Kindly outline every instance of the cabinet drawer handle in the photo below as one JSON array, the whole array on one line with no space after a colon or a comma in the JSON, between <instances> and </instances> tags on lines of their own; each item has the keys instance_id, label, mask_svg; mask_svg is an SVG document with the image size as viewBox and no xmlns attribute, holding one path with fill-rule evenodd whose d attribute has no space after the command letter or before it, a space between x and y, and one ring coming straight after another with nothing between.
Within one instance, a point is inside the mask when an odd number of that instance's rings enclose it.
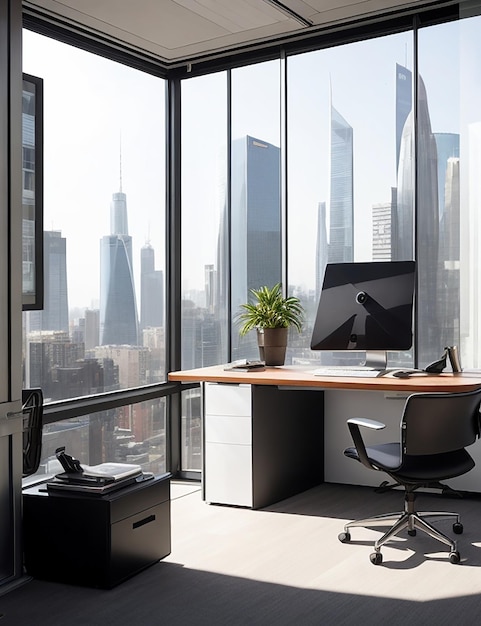
<instances>
[{"instance_id":1,"label":"cabinet drawer handle","mask_svg":"<svg viewBox=\"0 0 481 626\"><path fill-rule=\"evenodd\" d=\"M156 517L154 514L152 514L143 519L133 523L132 527L135 529L140 527L151 522L155 521Z\"/></svg>"}]
</instances>

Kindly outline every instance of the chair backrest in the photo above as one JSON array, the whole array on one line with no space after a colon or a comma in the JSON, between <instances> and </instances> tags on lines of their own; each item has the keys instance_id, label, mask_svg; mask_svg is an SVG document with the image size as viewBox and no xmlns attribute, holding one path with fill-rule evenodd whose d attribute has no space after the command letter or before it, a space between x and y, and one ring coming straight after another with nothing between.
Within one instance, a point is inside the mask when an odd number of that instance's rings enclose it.
<instances>
[{"instance_id":1,"label":"chair backrest","mask_svg":"<svg viewBox=\"0 0 481 626\"><path fill-rule=\"evenodd\" d=\"M480 418L479 411L481 400L481 388L470 392L454 393L420 393L409 396L406 402L401 422L401 437L403 444L403 453L407 455L428 455L445 453L461 449L474 443L480 432Z\"/></svg>"},{"instance_id":2,"label":"chair backrest","mask_svg":"<svg viewBox=\"0 0 481 626\"><path fill-rule=\"evenodd\" d=\"M43 416L43 395L41 389L24 389L22 392L22 407L24 415L23 422L23 477L29 476L35 473L39 467L41 458L42 438Z\"/></svg>"}]
</instances>

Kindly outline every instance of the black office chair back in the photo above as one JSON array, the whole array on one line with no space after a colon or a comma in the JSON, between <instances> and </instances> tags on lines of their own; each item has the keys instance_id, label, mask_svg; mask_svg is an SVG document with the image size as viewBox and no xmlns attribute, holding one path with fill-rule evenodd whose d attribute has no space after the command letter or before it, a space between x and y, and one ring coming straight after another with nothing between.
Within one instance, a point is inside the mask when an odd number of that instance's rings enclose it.
<instances>
[{"instance_id":1,"label":"black office chair back","mask_svg":"<svg viewBox=\"0 0 481 626\"><path fill-rule=\"evenodd\" d=\"M401 426L401 433L404 455L431 455L451 452L462 449L474 443L480 432L480 418L479 411L481 400L481 389L463 393L431 393L413 394L406 400Z\"/></svg>"},{"instance_id":2,"label":"black office chair back","mask_svg":"<svg viewBox=\"0 0 481 626\"><path fill-rule=\"evenodd\" d=\"M25 389L22 391L23 426L23 477L31 476L38 470L41 458L43 418L43 395L41 389L37 388L35 389Z\"/></svg>"}]
</instances>

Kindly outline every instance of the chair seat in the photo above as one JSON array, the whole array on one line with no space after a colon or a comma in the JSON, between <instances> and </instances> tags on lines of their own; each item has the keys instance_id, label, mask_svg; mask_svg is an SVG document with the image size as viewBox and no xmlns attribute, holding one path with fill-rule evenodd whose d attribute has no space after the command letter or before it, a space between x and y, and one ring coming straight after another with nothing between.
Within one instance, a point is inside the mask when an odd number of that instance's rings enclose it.
<instances>
[{"instance_id":1,"label":"chair seat","mask_svg":"<svg viewBox=\"0 0 481 626\"><path fill-rule=\"evenodd\" d=\"M367 457L380 470L388 473L395 472L397 478L407 482L420 483L442 480L459 476L471 470L475 465L473 459L465 449L435 455L421 456L406 455L402 457L400 444L396 442L366 447ZM349 447L344 452L345 456L353 459L360 460L355 447Z\"/></svg>"}]
</instances>

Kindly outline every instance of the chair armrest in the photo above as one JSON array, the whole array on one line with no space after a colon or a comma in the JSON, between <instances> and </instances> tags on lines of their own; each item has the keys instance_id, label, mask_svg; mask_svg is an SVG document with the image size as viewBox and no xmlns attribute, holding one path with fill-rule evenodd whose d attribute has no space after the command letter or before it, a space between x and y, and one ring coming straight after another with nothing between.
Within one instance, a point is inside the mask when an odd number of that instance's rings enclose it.
<instances>
[{"instance_id":1,"label":"chair armrest","mask_svg":"<svg viewBox=\"0 0 481 626\"><path fill-rule=\"evenodd\" d=\"M360 430L359 426L367 427L371 429L379 430L385 428L385 424L377 421L365 418L349 418L347 422L349 430L359 457L359 461L367 468L377 470L378 468L373 465L370 461L367 454L366 449Z\"/></svg>"},{"instance_id":2,"label":"chair armrest","mask_svg":"<svg viewBox=\"0 0 481 626\"><path fill-rule=\"evenodd\" d=\"M366 427L373 429L379 430L385 428L386 424L371 419L365 418L349 418L347 421L348 424L351 423Z\"/></svg>"}]
</instances>

